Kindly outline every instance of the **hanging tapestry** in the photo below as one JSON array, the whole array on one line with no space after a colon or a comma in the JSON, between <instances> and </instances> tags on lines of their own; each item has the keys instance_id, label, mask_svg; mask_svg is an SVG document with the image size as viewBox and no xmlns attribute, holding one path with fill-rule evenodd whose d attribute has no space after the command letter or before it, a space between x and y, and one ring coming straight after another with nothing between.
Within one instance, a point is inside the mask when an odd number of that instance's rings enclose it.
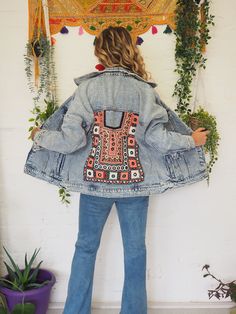
<instances>
[{"instance_id":1,"label":"hanging tapestry","mask_svg":"<svg viewBox=\"0 0 236 314\"><path fill-rule=\"evenodd\" d=\"M114 26L122 26L127 28L133 36L137 36L148 31L151 26L157 24L166 24L175 30L175 24L174 13L176 5L176 0L102 0L98 1L88 0L48 0L47 3L48 7L50 31L51 35L58 33L65 26L81 26L89 33L93 35L98 35L101 31L103 29L111 25ZM31 40L33 35L33 30L37 21L36 15L40 12L38 9L40 0L29 0L29 36Z\"/></svg>"},{"instance_id":2,"label":"hanging tapestry","mask_svg":"<svg viewBox=\"0 0 236 314\"><path fill-rule=\"evenodd\" d=\"M79 31L80 36L85 29L89 34L97 36L101 31L109 26L122 26L129 30L132 37L138 45L142 44L143 40L139 35L145 33L152 27L152 34L156 34L158 31L155 24L163 24L167 25L166 29L163 33L170 33L176 28L175 21L176 0L95 0L28 0L29 14L29 42L32 47L32 53L34 57L35 71L35 78L36 86L39 75L38 59L43 52L42 45L46 36L51 44L55 44L55 38L50 36L59 32L64 33L68 33L67 26L80 26ZM203 7L201 4L201 22L205 19ZM203 44L203 51L205 51L205 44Z\"/></svg>"}]
</instances>

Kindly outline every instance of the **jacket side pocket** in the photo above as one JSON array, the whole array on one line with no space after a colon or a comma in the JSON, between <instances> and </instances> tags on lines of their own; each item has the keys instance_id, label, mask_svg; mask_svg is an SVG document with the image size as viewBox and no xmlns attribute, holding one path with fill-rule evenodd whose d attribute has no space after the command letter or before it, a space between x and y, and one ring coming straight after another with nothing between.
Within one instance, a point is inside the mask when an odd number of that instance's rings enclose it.
<instances>
[{"instance_id":1,"label":"jacket side pocket","mask_svg":"<svg viewBox=\"0 0 236 314\"><path fill-rule=\"evenodd\" d=\"M64 165L66 156L65 154L59 153L56 161L56 174L59 175L60 175Z\"/></svg>"},{"instance_id":2,"label":"jacket side pocket","mask_svg":"<svg viewBox=\"0 0 236 314\"><path fill-rule=\"evenodd\" d=\"M172 180L176 181L180 181L191 178L206 171L206 161L204 153L203 148L199 146L189 150L175 151L164 155L165 164L167 169L168 175Z\"/></svg>"},{"instance_id":3,"label":"jacket side pocket","mask_svg":"<svg viewBox=\"0 0 236 314\"><path fill-rule=\"evenodd\" d=\"M198 154L199 160L200 165L202 166L206 166L206 160L204 151L202 147L198 146L195 146L197 147L195 148Z\"/></svg>"},{"instance_id":4,"label":"jacket side pocket","mask_svg":"<svg viewBox=\"0 0 236 314\"><path fill-rule=\"evenodd\" d=\"M182 181L185 179L190 177L190 171L189 167L187 163L183 152L173 152L164 155L165 164L168 172L169 177L174 181Z\"/></svg>"}]
</instances>

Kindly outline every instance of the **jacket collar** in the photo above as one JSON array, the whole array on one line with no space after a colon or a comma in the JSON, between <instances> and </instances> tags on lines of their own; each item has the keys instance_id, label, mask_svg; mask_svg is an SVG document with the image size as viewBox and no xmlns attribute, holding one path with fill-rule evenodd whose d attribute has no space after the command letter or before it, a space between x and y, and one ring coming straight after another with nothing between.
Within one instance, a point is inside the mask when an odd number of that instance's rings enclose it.
<instances>
[{"instance_id":1,"label":"jacket collar","mask_svg":"<svg viewBox=\"0 0 236 314\"><path fill-rule=\"evenodd\" d=\"M103 74L104 73L117 72L124 73L133 77L139 80L147 83L151 85L153 88L157 86L157 83L150 81L145 80L141 77L135 73L134 73L127 69L122 67L108 67L101 71L91 72L89 73L74 79L74 82L78 85L83 81L87 79L95 77Z\"/></svg>"}]
</instances>

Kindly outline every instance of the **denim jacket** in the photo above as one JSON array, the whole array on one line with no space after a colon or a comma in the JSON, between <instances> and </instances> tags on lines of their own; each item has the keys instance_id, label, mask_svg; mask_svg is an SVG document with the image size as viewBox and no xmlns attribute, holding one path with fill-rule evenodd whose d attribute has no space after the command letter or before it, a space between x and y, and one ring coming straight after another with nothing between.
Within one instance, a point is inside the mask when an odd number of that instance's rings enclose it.
<instances>
[{"instance_id":1,"label":"denim jacket","mask_svg":"<svg viewBox=\"0 0 236 314\"><path fill-rule=\"evenodd\" d=\"M162 193L169 189L176 188L202 180L208 177L205 155L202 146L196 146L191 134L193 130L186 125L160 98L155 88L157 84L143 79L136 74L122 67L111 67L99 72L93 72L77 78L75 82L78 86L73 95L66 100L45 122L35 136L33 146L28 154L24 169L25 173L66 189L92 195L107 197L117 197L142 196Z\"/></svg>"}]
</instances>

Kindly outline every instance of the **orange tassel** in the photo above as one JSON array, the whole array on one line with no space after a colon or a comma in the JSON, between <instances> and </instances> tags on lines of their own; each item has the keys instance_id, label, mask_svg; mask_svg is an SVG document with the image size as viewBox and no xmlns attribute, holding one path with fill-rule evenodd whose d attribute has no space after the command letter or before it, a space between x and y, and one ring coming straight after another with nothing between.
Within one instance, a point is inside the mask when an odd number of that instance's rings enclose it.
<instances>
[{"instance_id":1,"label":"orange tassel","mask_svg":"<svg viewBox=\"0 0 236 314\"><path fill-rule=\"evenodd\" d=\"M34 62L35 68L34 66L35 81L35 85L38 89L39 72L39 65L38 58L36 57L34 57Z\"/></svg>"}]
</instances>

